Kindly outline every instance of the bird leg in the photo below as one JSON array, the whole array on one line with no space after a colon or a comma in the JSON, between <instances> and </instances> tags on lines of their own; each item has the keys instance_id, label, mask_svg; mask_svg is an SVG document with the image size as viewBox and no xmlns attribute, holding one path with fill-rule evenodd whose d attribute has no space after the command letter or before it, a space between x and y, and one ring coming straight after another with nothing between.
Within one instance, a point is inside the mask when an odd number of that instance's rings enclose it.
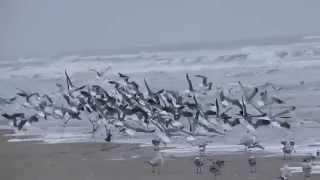
<instances>
[{"instance_id":1,"label":"bird leg","mask_svg":"<svg viewBox=\"0 0 320 180\"><path fill-rule=\"evenodd\" d=\"M201 167L196 167L196 173L199 174L201 173Z\"/></svg>"}]
</instances>

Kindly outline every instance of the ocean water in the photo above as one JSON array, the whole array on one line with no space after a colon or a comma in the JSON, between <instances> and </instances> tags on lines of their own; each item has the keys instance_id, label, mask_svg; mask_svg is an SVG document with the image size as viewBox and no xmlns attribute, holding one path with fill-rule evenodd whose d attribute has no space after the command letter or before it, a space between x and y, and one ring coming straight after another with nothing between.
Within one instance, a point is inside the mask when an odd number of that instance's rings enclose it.
<instances>
[{"instance_id":1,"label":"ocean water","mask_svg":"<svg viewBox=\"0 0 320 180\"><path fill-rule=\"evenodd\" d=\"M293 104L297 109L293 115L293 126L291 130L287 130L271 127L258 129L255 133L262 144L266 145L266 151L281 153L280 139L294 139L299 145L299 152L313 152L320 147L320 126L319 122L320 94L320 39L315 36L308 36L293 42L285 43L250 45L228 48L212 49L206 48L169 51L149 51L121 54L100 54L92 55L76 54L45 58L37 57L6 61L0 61L0 97L11 97L17 92L18 88L48 94L58 99L56 82L64 83L64 69L68 70L75 84L100 84L108 89L109 87L106 81L97 80L94 73L90 69L102 70L106 68L111 67L106 76L107 80L117 78L117 73L121 72L130 75L131 78L139 83L143 89L143 79L146 78L153 89L158 89L162 88L181 91L187 88L187 84L185 80L185 73L206 75L216 88L228 89L237 86L237 81L242 81L246 86L253 87L267 82L271 82L281 87L281 91L273 92L276 96L285 100L288 106ZM89 122L84 119L83 121L73 121L66 127L62 127L62 121L56 119L42 120L38 123L30 126L27 131L17 131L13 134L7 135L10 137L9 142L32 141L40 141L46 143L64 143L92 141L97 142L103 142L105 132L101 129L94 136L89 133L91 129ZM209 151L230 152L242 151L243 147L238 145L241 137L245 134L245 129L242 127L232 129L227 135L210 138ZM137 133L132 136L122 136L118 134L114 134L114 142L123 143L139 143L148 146L155 135ZM172 142L167 145L176 148L165 151L172 153L196 152L196 148L186 141L186 137L172 138ZM20 111L28 112L21 107L22 100L18 100L15 104L8 106L1 106L0 111L10 113ZM0 117L0 128L4 129L11 128L6 120ZM194 79L195 85L200 84L200 80Z\"/></svg>"}]
</instances>

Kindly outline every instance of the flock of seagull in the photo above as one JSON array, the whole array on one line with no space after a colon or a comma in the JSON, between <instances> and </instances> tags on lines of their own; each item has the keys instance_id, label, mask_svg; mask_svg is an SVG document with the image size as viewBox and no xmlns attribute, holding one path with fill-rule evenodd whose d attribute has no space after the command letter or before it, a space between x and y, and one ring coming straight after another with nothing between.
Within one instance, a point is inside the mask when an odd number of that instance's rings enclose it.
<instances>
[{"instance_id":1,"label":"flock of seagull","mask_svg":"<svg viewBox=\"0 0 320 180\"><path fill-rule=\"evenodd\" d=\"M253 131L262 126L271 126L290 129L290 112L295 110L295 106L289 106L282 100L277 97L269 95L268 87L273 86L271 83L258 87L249 88L245 86L240 82L238 82L240 91L238 98L235 93L230 90L224 92L222 88L216 87L204 75L196 75L193 77L201 79L201 83L198 88L194 84L190 75L186 73L187 90L181 92L164 89L160 89L156 90L151 88L146 79L144 79L144 85L147 93L143 93L142 88L126 74L118 73L118 78L108 80L106 86L96 84L92 85L75 85L66 69L65 71L66 88L63 84L55 83L60 95L53 97L48 94L41 94L38 92L28 92L19 88L14 98L0 98L0 105L14 104L18 97L24 100L22 107L27 110L10 114L6 112L1 113L2 117L8 120L12 126L18 130L24 130L26 126L41 120L56 119L62 120L65 126L71 121L88 120L92 127L92 134L103 126L106 132L105 141L112 142L112 134L116 132L125 135L133 136L136 132L141 133L155 133L162 143L169 143L172 136L200 137L206 136L207 137L222 136L236 126L242 125L249 131ZM95 72L98 78L105 82L107 78L103 78L108 73L91 70ZM242 143L248 147L261 147L253 140ZM273 104L286 106L277 108L279 112L272 112L271 108ZM54 100L60 98L60 100Z\"/></svg>"},{"instance_id":2,"label":"flock of seagull","mask_svg":"<svg viewBox=\"0 0 320 180\"><path fill-rule=\"evenodd\" d=\"M164 160L159 147L161 143L165 145L171 142L171 137L184 137L188 140L203 137L211 138L217 136L223 136L235 126L244 126L249 134L262 126L273 126L287 129L291 128L290 113L297 108L289 105L283 100L270 94L270 89L282 90L270 82L260 86L250 87L238 82L238 91L233 89L224 90L210 82L206 76L185 74L187 89L182 92L164 89L153 89L145 78L143 82L146 92L143 92L143 88L126 74L118 73L116 78L110 80L107 76L109 68L104 71L90 70L96 74L102 84L86 85L76 85L65 69L65 79L66 85L56 83L59 95L43 94L19 89L15 96L11 98L0 98L0 106L9 106L16 103L21 98L23 102L21 106L23 110L14 113L2 112L1 116L9 121L10 125L18 131L28 130L28 126L41 120L61 120L64 127L71 122L87 120L91 126L91 134L95 133L102 128L105 133L105 141L112 142L114 133L130 136L134 136L136 132L157 135L152 141L156 155L149 161L144 162L151 166L154 173L159 172L158 167L162 165ZM247 148L263 148L253 135L240 143ZM201 158L201 152L204 153L206 144L198 144L200 151L200 156L194 159L194 164L197 168L196 172L201 174L201 168L204 164ZM223 167L225 161L212 161L209 171L214 174L219 174L219 168ZM284 142L283 147L284 159L294 151L294 142ZM195 86L194 79L200 79L200 86ZM254 167L256 163L253 159L249 160L250 166Z\"/></svg>"},{"instance_id":3,"label":"flock of seagull","mask_svg":"<svg viewBox=\"0 0 320 180\"><path fill-rule=\"evenodd\" d=\"M272 105L285 105L284 101L274 96L269 96L268 87L272 85L271 83L258 87L249 88L238 82L241 92L238 98L230 89L226 93L220 88L214 86L204 75L196 75L193 77L201 79L201 83L199 87L195 87L190 75L186 73L186 78L188 89L182 92L163 89L153 90L145 78L144 85L147 93L143 93L138 83L132 80L127 74L118 73L119 77L112 80L107 80L108 87L96 84L92 85L75 85L66 69L65 71L66 87L62 84L57 83L56 86L59 90L60 98L62 97L62 102L57 100L58 97L53 97L48 94L41 94L38 92L29 92L19 89L14 98L0 98L0 105L5 105L12 104L19 98L25 99L21 107L29 109L29 115L23 111L10 114L6 112L2 113L2 117L8 120L13 127L19 130L24 130L26 125L41 121L39 120L58 119L63 120L63 124L66 125L72 120L81 120L85 119L89 121L92 127L92 133L95 133L101 126L105 127L106 134L105 141L112 141L112 134L116 131L122 134L133 136L136 132L149 133L155 133L164 144L170 142L170 137L175 136L187 136L191 137L204 136L211 137L223 135L234 127L242 124L249 131L253 131L262 126L273 126L285 128L290 128L289 117L290 112L295 110L295 106L276 107L280 112L273 113L271 110ZM97 78L101 79L108 73L91 70L97 74ZM260 146L253 141L243 143L246 146Z\"/></svg>"}]
</instances>

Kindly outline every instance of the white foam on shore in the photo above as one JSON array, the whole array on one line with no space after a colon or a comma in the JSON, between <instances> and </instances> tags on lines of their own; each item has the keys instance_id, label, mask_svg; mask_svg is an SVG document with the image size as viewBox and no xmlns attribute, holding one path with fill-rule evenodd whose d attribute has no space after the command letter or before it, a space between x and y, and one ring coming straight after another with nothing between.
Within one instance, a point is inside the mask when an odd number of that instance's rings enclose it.
<instances>
[{"instance_id":1,"label":"white foam on shore","mask_svg":"<svg viewBox=\"0 0 320 180\"><path fill-rule=\"evenodd\" d=\"M39 134L29 131L24 132L22 131L18 131L12 134L4 134L9 138L8 142L32 142L34 141L51 144L62 143L70 143L93 142L99 142L104 143L103 137L94 138L90 133L76 132L78 128L74 127L70 127L71 132L67 131L62 133L58 131ZM162 150L163 153L169 156L171 155L178 156L190 156L197 155L199 151L198 147L192 145L188 143L170 143L166 145L166 149ZM208 143L206 148L206 152L211 153L220 154L241 153L245 152L245 147L241 145L226 143L218 143L213 140L213 143ZM113 143L126 144L139 144L140 147L151 147L151 136L146 136L138 133L136 137L125 137L118 135L114 135ZM293 155L315 154L317 150L320 150L319 142L313 141L312 142L303 144L296 145L295 148L296 151ZM264 150L258 149L253 149L250 151L257 152L261 152L268 153L264 156L268 157L277 156L282 156L282 144L262 143L265 148ZM225 137L224 140L227 140L234 137Z\"/></svg>"},{"instance_id":2,"label":"white foam on shore","mask_svg":"<svg viewBox=\"0 0 320 180\"><path fill-rule=\"evenodd\" d=\"M107 158L103 160L114 161L122 161L127 159L124 158Z\"/></svg>"},{"instance_id":3,"label":"white foam on shore","mask_svg":"<svg viewBox=\"0 0 320 180\"><path fill-rule=\"evenodd\" d=\"M302 167L290 167L287 169L289 169L291 173L302 173L303 171L302 172ZM320 166L318 165L313 165L312 167L311 174L320 174Z\"/></svg>"}]
</instances>

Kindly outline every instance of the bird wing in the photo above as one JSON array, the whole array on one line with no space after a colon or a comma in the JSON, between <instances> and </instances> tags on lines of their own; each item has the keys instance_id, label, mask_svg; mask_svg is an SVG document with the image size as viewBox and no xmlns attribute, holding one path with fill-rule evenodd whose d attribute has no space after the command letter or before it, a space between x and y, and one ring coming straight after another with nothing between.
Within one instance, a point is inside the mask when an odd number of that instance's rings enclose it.
<instances>
[{"instance_id":1,"label":"bird wing","mask_svg":"<svg viewBox=\"0 0 320 180\"><path fill-rule=\"evenodd\" d=\"M27 122L27 120L21 120L17 126L18 130L21 130L23 127Z\"/></svg>"},{"instance_id":2,"label":"bird wing","mask_svg":"<svg viewBox=\"0 0 320 180\"><path fill-rule=\"evenodd\" d=\"M272 116L271 115L271 119L273 119L280 116L285 115L289 113L290 113L290 112L295 110L295 106L293 106L289 109L287 109L283 111L277 113Z\"/></svg>"},{"instance_id":3,"label":"bird wing","mask_svg":"<svg viewBox=\"0 0 320 180\"><path fill-rule=\"evenodd\" d=\"M17 117L21 118L24 118L25 116L25 114L23 113L16 113L12 114L13 119L14 118L19 118Z\"/></svg>"},{"instance_id":4,"label":"bird wing","mask_svg":"<svg viewBox=\"0 0 320 180\"><path fill-rule=\"evenodd\" d=\"M47 99L52 105L53 103L53 101L51 97L50 97L46 94L42 96Z\"/></svg>"},{"instance_id":5,"label":"bird wing","mask_svg":"<svg viewBox=\"0 0 320 180\"><path fill-rule=\"evenodd\" d=\"M186 77L188 84L188 86L190 91L194 91L193 87L192 82L189 77L189 76L187 72Z\"/></svg>"},{"instance_id":6,"label":"bird wing","mask_svg":"<svg viewBox=\"0 0 320 180\"><path fill-rule=\"evenodd\" d=\"M119 77L124 79L124 81L128 81L129 80L129 76L126 75L121 73L118 73Z\"/></svg>"},{"instance_id":7,"label":"bird wing","mask_svg":"<svg viewBox=\"0 0 320 180\"><path fill-rule=\"evenodd\" d=\"M17 97L15 96L13 97L9 99L8 99L10 103L16 100Z\"/></svg>"},{"instance_id":8,"label":"bird wing","mask_svg":"<svg viewBox=\"0 0 320 180\"><path fill-rule=\"evenodd\" d=\"M144 83L150 97L152 95L153 93L150 88L146 80L147 79L144 79Z\"/></svg>"},{"instance_id":9,"label":"bird wing","mask_svg":"<svg viewBox=\"0 0 320 180\"><path fill-rule=\"evenodd\" d=\"M246 106L244 102L244 98L242 97L241 101L242 99L242 113L244 114L241 114L245 117L247 117L248 113L247 115L247 110Z\"/></svg>"},{"instance_id":10,"label":"bird wing","mask_svg":"<svg viewBox=\"0 0 320 180\"><path fill-rule=\"evenodd\" d=\"M247 101L250 102L251 102L251 100L255 97L258 92L258 88L256 87L255 87L252 93L247 97Z\"/></svg>"},{"instance_id":11,"label":"bird wing","mask_svg":"<svg viewBox=\"0 0 320 180\"><path fill-rule=\"evenodd\" d=\"M85 85L81 85L83 86L78 87L71 91L74 92L75 92L83 89L87 86Z\"/></svg>"},{"instance_id":12,"label":"bird wing","mask_svg":"<svg viewBox=\"0 0 320 180\"><path fill-rule=\"evenodd\" d=\"M73 86L72 82L69 75L68 74L66 69L65 68L65 73L66 79L68 90L70 90Z\"/></svg>"},{"instance_id":13,"label":"bird wing","mask_svg":"<svg viewBox=\"0 0 320 180\"><path fill-rule=\"evenodd\" d=\"M218 119L220 116L220 109L218 101L218 100L217 98L215 102L216 106L216 115Z\"/></svg>"},{"instance_id":14,"label":"bird wing","mask_svg":"<svg viewBox=\"0 0 320 180\"><path fill-rule=\"evenodd\" d=\"M202 75L196 75L194 76L202 79L202 83L205 87L207 84L207 77Z\"/></svg>"},{"instance_id":15,"label":"bird wing","mask_svg":"<svg viewBox=\"0 0 320 180\"><path fill-rule=\"evenodd\" d=\"M247 90L240 81L238 83L240 87L243 92L243 93L246 98L249 97L247 91Z\"/></svg>"},{"instance_id":16,"label":"bird wing","mask_svg":"<svg viewBox=\"0 0 320 180\"><path fill-rule=\"evenodd\" d=\"M278 104L283 104L284 102L284 101L276 97L272 97L272 102L274 102Z\"/></svg>"},{"instance_id":17,"label":"bird wing","mask_svg":"<svg viewBox=\"0 0 320 180\"><path fill-rule=\"evenodd\" d=\"M9 114L5 113L1 114L1 116L3 116L5 118L9 120L11 116Z\"/></svg>"},{"instance_id":18,"label":"bird wing","mask_svg":"<svg viewBox=\"0 0 320 180\"><path fill-rule=\"evenodd\" d=\"M85 91L80 91L80 92L83 96L87 98L91 98L91 96L89 92Z\"/></svg>"},{"instance_id":19,"label":"bird wing","mask_svg":"<svg viewBox=\"0 0 320 180\"><path fill-rule=\"evenodd\" d=\"M27 96L26 92L18 92L17 95L23 97L27 97Z\"/></svg>"},{"instance_id":20,"label":"bird wing","mask_svg":"<svg viewBox=\"0 0 320 180\"><path fill-rule=\"evenodd\" d=\"M98 73L98 71L94 69L90 69L88 70L94 72Z\"/></svg>"},{"instance_id":21,"label":"bird wing","mask_svg":"<svg viewBox=\"0 0 320 180\"><path fill-rule=\"evenodd\" d=\"M33 123L34 122L38 122L39 120L37 116L36 115L32 115L28 120L28 122Z\"/></svg>"},{"instance_id":22,"label":"bird wing","mask_svg":"<svg viewBox=\"0 0 320 180\"><path fill-rule=\"evenodd\" d=\"M69 96L68 97L65 93L63 96L63 98L67 101L68 105L71 105L71 102Z\"/></svg>"}]
</instances>

